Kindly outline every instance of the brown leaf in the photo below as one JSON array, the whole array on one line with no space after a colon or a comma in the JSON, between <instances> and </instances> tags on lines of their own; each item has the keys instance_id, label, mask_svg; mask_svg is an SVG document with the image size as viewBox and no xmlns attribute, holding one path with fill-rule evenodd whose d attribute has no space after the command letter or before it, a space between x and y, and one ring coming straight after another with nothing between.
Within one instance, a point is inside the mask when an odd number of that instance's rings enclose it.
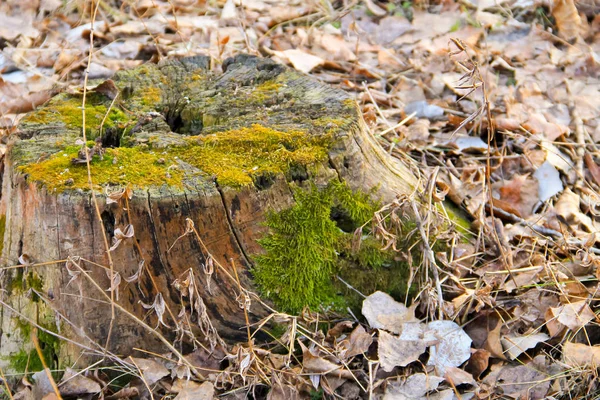
<instances>
[{"instance_id":1,"label":"brown leaf","mask_svg":"<svg viewBox=\"0 0 600 400\"><path fill-rule=\"evenodd\" d=\"M574 0L553 0L552 14L555 18L559 33L560 36L568 41L576 39L580 34L582 26L582 22L574 2Z\"/></svg>"},{"instance_id":2,"label":"brown leaf","mask_svg":"<svg viewBox=\"0 0 600 400\"><path fill-rule=\"evenodd\" d=\"M484 371L486 371L489 365L490 352L486 350L482 349L477 349L471 356L465 368L465 370L469 372L477 379L479 378Z\"/></svg>"},{"instance_id":3,"label":"brown leaf","mask_svg":"<svg viewBox=\"0 0 600 400\"><path fill-rule=\"evenodd\" d=\"M339 344L342 349L344 358L348 359L349 358L367 352L369 348L373 341L372 336L364 329L362 325L358 325L352 332L348 338L344 340Z\"/></svg>"},{"instance_id":4,"label":"brown leaf","mask_svg":"<svg viewBox=\"0 0 600 400\"><path fill-rule=\"evenodd\" d=\"M100 393L101 389L100 385L95 381L86 377L67 367L63 376L62 381L59 385L61 395L66 396L80 396L86 394Z\"/></svg>"},{"instance_id":5,"label":"brown leaf","mask_svg":"<svg viewBox=\"0 0 600 400\"><path fill-rule=\"evenodd\" d=\"M372 328L380 329L384 329L394 333L401 333L403 324L407 322L413 322L417 321L414 315L414 309L406 307L404 304L397 302L389 295L380 291L377 291L369 296L363 301L362 312Z\"/></svg>"},{"instance_id":6,"label":"brown leaf","mask_svg":"<svg viewBox=\"0 0 600 400\"><path fill-rule=\"evenodd\" d=\"M585 153L584 158L585 163L594 181L597 185L600 185L600 166L594 162L593 158L590 153Z\"/></svg>"},{"instance_id":7,"label":"brown leaf","mask_svg":"<svg viewBox=\"0 0 600 400\"><path fill-rule=\"evenodd\" d=\"M171 391L178 393L174 400L212 400L214 395L214 385L210 382L204 382L201 384L197 382L185 379L177 379L171 388Z\"/></svg>"},{"instance_id":8,"label":"brown leaf","mask_svg":"<svg viewBox=\"0 0 600 400\"><path fill-rule=\"evenodd\" d=\"M150 359L146 359L130 357L130 358L137 368L142 372L144 380L148 385L152 385L158 381L162 378L170 374L169 370L161 363Z\"/></svg>"},{"instance_id":9,"label":"brown leaf","mask_svg":"<svg viewBox=\"0 0 600 400\"><path fill-rule=\"evenodd\" d=\"M600 346L590 346L578 343L566 342L563 346L563 361L564 363L573 367L597 367L600 363Z\"/></svg>"},{"instance_id":10,"label":"brown leaf","mask_svg":"<svg viewBox=\"0 0 600 400\"><path fill-rule=\"evenodd\" d=\"M384 371L390 372L397 366L405 366L417 360L425 351L427 347L427 343L423 340L405 340L400 337L390 334L383 330L379 330L378 345L378 352L380 364Z\"/></svg>"},{"instance_id":11,"label":"brown leaf","mask_svg":"<svg viewBox=\"0 0 600 400\"><path fill-rule=\"evenodd\" d=\"M464 370L454 367L447 367L446 371L444 376L445 380L452 384L453 386L457 386L463 384L475 385L476 384L475 380L472 375Z\"/></svg>"}]
</instances>

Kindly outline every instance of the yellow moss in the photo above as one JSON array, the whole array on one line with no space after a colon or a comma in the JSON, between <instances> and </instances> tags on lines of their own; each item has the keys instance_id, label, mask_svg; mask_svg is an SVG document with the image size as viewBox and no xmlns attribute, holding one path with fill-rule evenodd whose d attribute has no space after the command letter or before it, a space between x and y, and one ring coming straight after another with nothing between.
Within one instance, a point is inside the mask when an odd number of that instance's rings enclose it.
<instances>
[{"instance_id":1,"label":"yellow moss","mask_svg":"<svg viewBox=\"0 0 600 400\"><path fill-rule=\"evenodd\" d=\"M149 87L145 89L141 98L140 104L144 106L155 106L161 102L161 90L156 87Z\"/></svg>"},{"instance_id":2,"label":"yellow moss","mask_svg":"<svg viewBox=\"0 0 600 400\"><path fill-rule=\"evenodd\" d=\"M297 165L307 166L326 159L330 138L326 136L315 137L300 131L284 132L258 125L252 127L221 132L207 136L194 136L187 139L188 145L157 151L137 147L129 148L124 147L107 149L102 160L96 155L91 163L91 170L94 183L101 186L108 184L122 185L129 184L138 187L159 186L164 184L182 188L185 174L179 163L183 162L196 168L208 177L216 177L219 183L226 186L239 187L252 184L255 177L288 172L291 167ZM30 180L43 183L51 190L80 189L88 189L86 165L73 165L71 159L76 158L80 147L71 146L53 155L47 160L19 167L21 171L29 175Z\"/></svg>"},{"instance_id":3,"label":"yellow moss","mask_svg":"<svg viewBox=\"0 0 600 400\"><path fill-rule=\"evenodd\" d=\"M279 83L274 81L267 81L259 85L254 88L250 95L250 101L254 103L262 103L266 100L271 97L278 92L278 90L283 86Z\"/></svg>"},{"instance_id":4,"label":"yellow moss","mask_svg":"<svg viewBox=\"0 0 600 400\"><path fill-rule=\"evenodd\" d=\"M82 105L82 98L79 96L60 96L49 104L35 112L30 114L24 118L23 122L28 123L46 124L54 122L62 122L69 128L82 128L83 118L81 109ZM122 111L115 107L111 108L110 112L98 94L92 92L87 99L85 108L86 124L86 133L94 134L98 132L104 119L103 129L117 126L122 127L129 119Z\"/></svg>"}]
</instances>

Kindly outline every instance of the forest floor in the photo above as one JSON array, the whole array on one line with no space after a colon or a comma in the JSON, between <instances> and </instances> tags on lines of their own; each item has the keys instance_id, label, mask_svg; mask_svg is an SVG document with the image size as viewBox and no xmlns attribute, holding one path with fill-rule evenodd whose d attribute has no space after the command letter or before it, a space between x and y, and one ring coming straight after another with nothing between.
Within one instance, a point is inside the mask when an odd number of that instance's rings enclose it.
<instances>
[{"instance_id":1,"label":"forest floor","mask_svg":"<svg viewBox=\"0 0 600 400\"><path fill-rule=\"evenodd\" d=\"M322 316L308 312L296 317L282 314L272 316L289 328L269 346L253 347L243 343L222 350L221 364L200 354L189 356L208 373L192 376L178 364L148 357L116 361L113 370L135 378L122 387L105 370L57 371L58 390L44 372L22 378L13 388L5 387L6 398L162 398L193 399L292 398L481 399L598 398L600 389L596 368L600 361L599 291L600 262L600 3L590 0L576 4L571 0L351 1L303 0L106 0L98 2L78 0L4 0L0 5L0 123L5 135L12 133L23 113L44 102L58 90L78 90L87 67L90 79L108 79L118 70L161 59L201 54L210 56L217 71L225 58L244 52L268 57L354 94L372 134L389 154L412 162L426 190L420 198L436 204L445 199L461 206L472 222L469 227L438 229L427 214L413 235L420 238L423 258L412 260L417 293L410 308L379 292L365 298L362 322L350 318L323 329ZM448 251L428 253L434 243L443 243ZM381 235L391 246L398 238L387 235L382 224Z\"/></svg>"}]
</instances>

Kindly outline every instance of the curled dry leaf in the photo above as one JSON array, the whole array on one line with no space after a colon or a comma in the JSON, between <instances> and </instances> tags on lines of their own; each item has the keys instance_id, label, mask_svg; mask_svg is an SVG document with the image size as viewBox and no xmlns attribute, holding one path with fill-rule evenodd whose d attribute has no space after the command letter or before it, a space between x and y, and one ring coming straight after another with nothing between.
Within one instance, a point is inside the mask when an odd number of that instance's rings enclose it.
<instances>
[{"instance_id":1,"label":"curled dry leaf","mask_svg":"<svg viewBox=\"0 0 600 400\"><path fill-rule=\"evenodd\" d=\"M583 327L596 318L594 313L585 300L570 303L554 308L550 308L550 315L557 320L557 322L567 327L573 331L576 331Z\"/></svg>"},{"instance_id":2,"label":"curled dry leaf","mask_svg":"<svg viewBox=\"0 0 600 400\"><path fill-rule=\"evenodd\" d=\"M113 251L119 246L122 241L128 238L130 238L134 236L134 230L133 225L129 224L125 229L124 233L120 228L116 228L112 240L113 243L109 251Z\"/></svg>"},{"instance_id":3,"label":"curled dry leaf","mask_svg":"<svg viewBox=\"0 0 600 400\"><path fill-rule=\"evenodd\" d=\"M369 296L363 301L362 312L371 327L377 329L384 329L397 334L401 333L403 324L407 322L413 322L417 321L415 317L413 308L407 308L404 304L397 302L389 295L380 291L377 291Z\"/></svg>"},{"instance_id":4,"label":"curled dry leaf","mask_svg":"<svg viewBox=\"0 0 600 400\"><path fill-rule=\"evenodd\" d=\"M430 348L430 356L427 365L433 365L441 376L445 373L447 367L457 367L469 359L471 352L470 351L472 340L459 325L452 321L434 321L427 324L426 338L433 340L437 340L437 343Z\"/></svg>"},{"instance_id":5,"label":"curled dry leaf","mask_svg":"<svg viewBox=\"0 0 600 400\"><path fill-rule=\"evenodd\" d=\"M560 36L567 40L574 40L580 35L582 24L582 22L577 9L573 0L554 0L552 5L552 14L555 18Z\"/></svg>"},{"instance_id":6,"label":"curled dry leaf","mask_svg":"<svg viewBox=\"0 0 600 400\"><path fill-rule=\"evenodd\" d=\"M534 333L536 334L520 335L509 334L502 337L501 340L506 356L511 360L515 359L525 351L534 347L541 342L547 341L550 337L544 333Z\"/></svg>"},{"instance_id":7,"label":"curled dry leaf","mask_svg":"<svg viewBox=\"0 0 600 400\"><path fill-rule=\"evenodd\" d=\"M95 381L83 375L68 367L67 367L61 381L59 384L60 393L64 396L81 396L87 394L99 393L101 389L100 385Z\"/></svg>"},{"instance_id":8,"label":"curled dry leaf","mask_svg":"<svg viewBox=\"0 0 600 400\"><path fill-rule=\"evenodd\" d=\"M158 318L157 329L160 324L168 328L170 327L165 323L163 319L166 307L164 299L161 293L158 293L155 298L154 302L150 305L144 303L140 301L140 302L145 309L151 309L155 311Z\"/></svg>"},{"instance_id":9,"label":"curled dry leaf","mask_svg":"<svg viewBox=\"0 0 600 400\"><path fill-rule=\"evenodd\" d=\"M425 398L428 392L435 390L444 379L437 376L422 374L424 373L416 373L405 379L398 379L389 381L385 391L384 400L405 400Z\"/></svg>"},{"instance_id":10,"label":"curled dry leaf","mask_svg":"<svg viewBox=\"0 0 600 400\"><path fill-rule=\"evenodd\" d=\"M384 371L391 372L397 366L405 366L417 360L426 350L428 343L424 340L420 339L414 340L406 339L390 334L383 330L379 330L378 345L378 353L380 364Z\"/></svg>"},{"instance_id":11,"label":"curled dry leaf","mask_svg":"<svg viewBox=\"0 0 600 400\"><path fill-rule=\"evenodd\" d=\"M171 388L171 391L178 393L174 400L212 400L214 396L214 385L210 382L204 382L201 384L194 381L178 379Z\"/></svg>"},{"instance_id":12,"label":"curled dry leaf","mask_svg":"<svg viewBox=\"0 0 600 400\"><path fill-rule=\"evenodd\" d=\"M597 367L600 363L600 346L590 346L585 344L577 343L567 342L563 345L562 354L562 358L564 363L572 367Z\"/></svg>"},{"instance_id":13,"label":"curled dry leaf","mask_svg":"<svg viewBox=\"0 0 600 400\"><path fill-rule=\"evenodd\" d=\"M117 301L119 298L119 286L121 282L121 276L119 272L116 272L108 270L107 269L106 273L108 277L111 281L111 285L110 286L106 291L111 292L115 291L116 299ZM111 280L111 275L112 275L112 279Z\"/></svg>"},{"instance_id":14,"label":"curled dry leaf","mask_svg":"<svg viewBox=\"0 0 600 400\"><path fill-rule=\"evenodd\" d=\"M137 282L143 271L145 262L144 260L141 260L138 265L138 268L135 274L125 279L126 282L131 283Z\"/></svg>"},{"instance_id":15,"label":"curled dry leaf","mask_svg":"<svg viewBox=\"0 0 600 400\"><path fill-rule=\"evenodd\" d=\"M154 360L138 358L130 357L130 359L135 365L142 373L144 380L148 385L152 385L164 377L170 374L169 370L161 363Z\"/></svg>"}]
</instances>

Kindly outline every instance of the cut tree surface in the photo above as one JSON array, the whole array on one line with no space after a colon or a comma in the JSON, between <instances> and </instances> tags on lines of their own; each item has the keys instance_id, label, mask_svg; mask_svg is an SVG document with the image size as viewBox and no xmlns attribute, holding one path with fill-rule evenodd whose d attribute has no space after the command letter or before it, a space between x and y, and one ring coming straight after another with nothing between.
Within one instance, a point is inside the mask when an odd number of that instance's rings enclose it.
<instances>
[{"instance_id":1,"label":"cut tree surface","mask_svg":"<svg viewBox=\"0 0 600 400\"><path fill-rule=\"evenodd\" d=\"M110 253L115 275L113 295L130 315L117 308L109 345L111 351L127 355L135 347L159 350L159 339L132 318L132 314L152 327L159 326L156 309L171 330L170 342L187 332L174 328L183 304L193 311L191 320L178 322L200 333L199 338L212 335L210 323L224 339L243 340L245 320L234 276L238 276L242 287L254 289L249 269L253 255L262 251L256 240L265 234L264 218L268 210L282 211L294 203L292 186L324 185L337 178L356 190L371 191L384 202L413 189L416 180L407 167L378 150L350 95L268 60L243 55L224 61L222 75L209 71L209 59L199 56L118 72L114 78L88 90L85 108L85 125L91 177L105 231L110 245L124 238ZM3 160L0 218L2 265L33 264L26 267L6 270L3 275L2 354L16 353L29 338L23 323L32 322L62 334L97 351L105 344L111 323L111 307L105 295L110 295L109 260L90 188L82 136L82 93L60 94L23 120ZM132 199L107 202L107 194L131 187ZM254 300L249 311L253 322L268 312ZM65 346L60 355L73 358L80 352L77 346ZM135 274L143 261L143 270L138 280L125 281ZM182 236L192 221L197 232ZM212 270L212 258L226 269ZM70 258L74 262L35 265ZM166 309L161 311L160 293Z\"/></svg>"}]
</instances>

